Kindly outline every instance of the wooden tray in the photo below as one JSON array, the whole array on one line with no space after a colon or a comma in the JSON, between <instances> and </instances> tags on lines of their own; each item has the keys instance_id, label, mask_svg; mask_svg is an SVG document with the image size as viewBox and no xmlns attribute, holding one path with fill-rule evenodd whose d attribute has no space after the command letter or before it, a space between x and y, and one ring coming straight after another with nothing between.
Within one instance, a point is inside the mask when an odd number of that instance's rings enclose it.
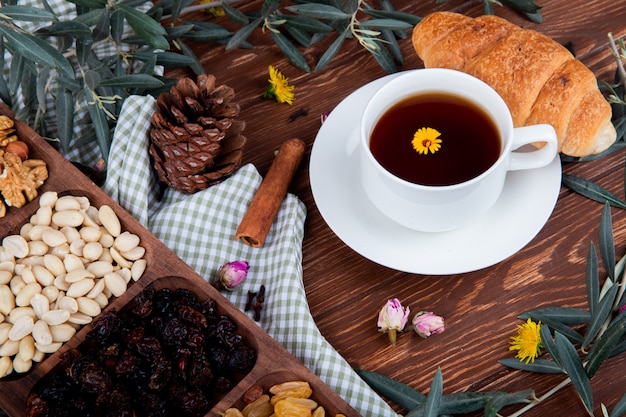
<instances>
[{"instance_id":1,"label":"wooden tray","mask_svg":"<svg viewBox=\"0 0 626 417\"><path fill-rule=\"evenodd\" d=\"M257 351L257 359L254 368L205 415L215 416L232 406L242 407L242 396L249 387L256 384L268 389L271 385L290 380L304 380L309 382L313 390L313 398L325 407L328 417L340 412L349 417L360 415L290 353L224 297L220 292L210 285L119 205L62 156L26 124L18 120L15 125L20 139L28 143L30 150L30 157L46 161L50 177L38 191L39 195L47 191L56 191L59 195L66 194L87 196L94 206L108 205L113 208L120 220L123 229L141 237L141 244L146 250L147 269L139 281L132 283L124 294L118 298L112 298L104 311L112 309L120 310L134 297L151 284L158 288L176 283L192 290L200 297L214 299L222 313L231 317L238 324L238 330ZM63 352L80 345L92 326L86 325L58 351L39 363L34 363L32 369L24 374L14 373L0 380L0 408L12 417L25 416L27 397L35 384L57 365ZM0 239L12 234L18 234L20 228L39 207L38 198L21 208L7 207L7 215L0 220ZM0 113L13 117L13 113L0 102Z\"/></svg>"}]
</instances>

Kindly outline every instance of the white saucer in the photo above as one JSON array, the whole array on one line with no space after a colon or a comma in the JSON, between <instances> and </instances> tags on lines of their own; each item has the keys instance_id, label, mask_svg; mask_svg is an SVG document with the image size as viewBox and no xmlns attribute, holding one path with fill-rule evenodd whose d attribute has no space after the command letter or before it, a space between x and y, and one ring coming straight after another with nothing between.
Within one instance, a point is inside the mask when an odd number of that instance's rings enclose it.
<instances>
[{"instance_id":1,"label":"white saucer","mask_svg":"<svg viewBox=\"0 0 626 417\"><path fill-rule=\"evenodd\" d=\"M404 272L432 275L445 275L469 272L491 266L511 256L528 244L544 226L553 211L560 191L561 181L561 165L558 157L548 166L540 169L508 172L503 194L493 208L481 218L469 225L453 231L441 233L423 233L406 228L392 221L374 207L364 193L358 178L358 158L356 153L359 119L367 101L379 87L396 75L390 75L365 85L351 94L338 105L324 122L313 145L310 161L310 182L314 199L323 218L336 235L347 245L361 255L379 264Z\"/></svg>"}]
</instances>

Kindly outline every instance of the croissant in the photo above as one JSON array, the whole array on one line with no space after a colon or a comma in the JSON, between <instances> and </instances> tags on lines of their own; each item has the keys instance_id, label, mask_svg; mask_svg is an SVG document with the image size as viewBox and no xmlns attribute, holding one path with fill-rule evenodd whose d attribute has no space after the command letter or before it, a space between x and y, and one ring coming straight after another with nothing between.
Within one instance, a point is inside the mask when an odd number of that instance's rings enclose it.
<instances>
[{"instance_id":1,"label":"croissant","mask_svg":"<svg viewBox=\"0 0 626 417\"><path fill-rule=\"evenodd\" d=\"M492 15L486 15L474 18L451 12L436 12L426 16L413 30L412 42L417 55L423 60L425 67L438 67L454 69L468 73L484 81L497 91L507 104L516 127L527 125L548 123L553 126L557 134L560 152L569 156L580 157L599 153L607 149L616 139L616 132L611 120L611 108L598 88L595 75L563 46L539 32L521 28L506 20Z\"/></svg>"}]
</instances>

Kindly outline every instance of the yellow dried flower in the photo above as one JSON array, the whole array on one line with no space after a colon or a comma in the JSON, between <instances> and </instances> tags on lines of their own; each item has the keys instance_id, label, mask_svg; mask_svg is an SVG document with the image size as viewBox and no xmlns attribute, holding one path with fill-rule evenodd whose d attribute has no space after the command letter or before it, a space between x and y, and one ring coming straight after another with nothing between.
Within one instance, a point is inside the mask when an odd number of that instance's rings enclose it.
<instances>
[{"instance_id":1,"label":"yellow dried flower","mask_svg":"<svg viewBox=\"0 0 626 417\"><path fill-rule=\"evenodd\" d=\"M529 317L526 322L518 326L518 335L510 338L510 342L509 351L518 351L515 357L520 359L520 362L525 360L526 363L533 362L537 358L540 353L540 348L542 347L540 334L541 322L535 323Z\"/></svg>"},{"instance_id":2,"label":"yellow dried flower","mask_svg":"<svg viewBox=\"0 0 626 417\"><path fill-rule=\"evenodd\" d=\"M414 135L412 142L413 148L420 154L428 154L428 152L434 153L440 149L442 141L439 137L441 133L435 129L429 127L425 127L417 130Z\"/></svg>"},{"instance_id":3,"label":"yellow dried flower","mask_svg":"<svg viewBox=\"0 0 626 417\"><path fill-rule=\"evenodd\" d=\"M269 70L270 77L268 81L270 84L263 95L266 98L276 99L280 103L285 103L292 105L295 99L294 86L290 86L288 83L288 78L286 77L279 71L270 65Z\"/></svg>"}]
</instances>

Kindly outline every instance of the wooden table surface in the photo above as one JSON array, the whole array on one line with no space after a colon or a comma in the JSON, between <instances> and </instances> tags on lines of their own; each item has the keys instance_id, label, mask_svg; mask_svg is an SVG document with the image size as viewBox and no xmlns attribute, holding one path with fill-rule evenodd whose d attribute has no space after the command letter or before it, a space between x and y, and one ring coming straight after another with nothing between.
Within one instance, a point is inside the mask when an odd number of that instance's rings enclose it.
<instances>
[{"instance_id":1,"label":"wooden table surface","mask_svg":"<svg viewBox=\"0 0 626 417\"><path fill-rule=\"evenodd\" d=\"M563 380L565 375L543 375L511 370L499 364L499 359L513 356L507 349L509 337L516 333L517 315L531 309L544 306L565 306L586 308L585 273L587 252L591 242L598 242L598 229L602 206L562 186L556 206L546 225L524 249L496 265L474 272L455 275L431 276L399 272L379 265L359 255L339 239L321 217L312 195L309 179L309 159L311 147L321 126L320 115L331 110L353 91L385 74L372 57L353 40L346 43L337 57L320 72L305 73L291 65L274 45L269 35L259 30L251 39L254 49L227 51L213 44L193 44L207 72L217 75L218 82L232 86L242 107L241 116L247 123L245 133L249 140L245 154L245 161L254 163L262 174L267 172L275 151L284 140L297 136L308 144L308 152L290 188L304 203L308 210L303 247L304 281L312 314L321 332L353 367L376 371L399 380L426 393L438 366L444 376L444 393L487 390L511 391L534 388L538 397ZM542 2L543 24L534 24L506 8L495 6L496 14L524 27L537 30L568 46L601 80L612 81L615 71L615 62L608 49L608 32L617 37L626 35L626 1L551 0ZM410 334L401 334L395 347L376 328L376 315L386 300L395 296L414 311L431 310L446 318L446 331L425 340ZM609 359L592 381L596 417L601 415L600 405L605 404L610 410L626 390L626 354ZM565 164L562 171L596 181L622 197L624 192L624 151L593 162ZM531 416L581 416L586 415L572 387L568 386L524 415ZM456 11L475 17L482 13L482 2L451 0L439 4L434 0L398 2L397 9L420 16L436 10ZM267 68L270 64L279 69L295 87L296 100L292 107L261 98L267 83ZM618 257L626 253L626 210L612 209L613 223ZM400 71L424 66L413 51L409 36L400 43L406 60ZM328 45L324 43L303 51L312 67ZM257 0L239 7L245 11L259 11L261 2ZM290 116L301 109L308 113L291 122ZM184 70L173 70L168 75L177 76L187 74ZM506 416L520 407L508 407ZM398 412L407 411L393 405Z\"/></svg>"}]
</instances>

